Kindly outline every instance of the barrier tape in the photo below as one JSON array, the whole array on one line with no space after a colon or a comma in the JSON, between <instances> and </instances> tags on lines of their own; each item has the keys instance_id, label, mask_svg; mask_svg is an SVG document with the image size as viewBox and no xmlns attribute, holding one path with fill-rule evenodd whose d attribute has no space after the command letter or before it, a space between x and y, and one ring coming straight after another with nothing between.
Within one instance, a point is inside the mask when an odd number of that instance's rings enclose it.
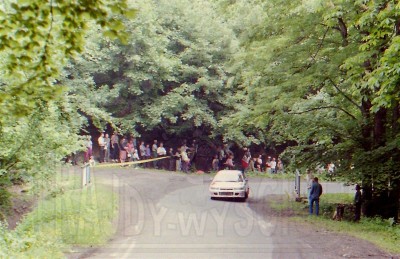
<instances>
[{"instance_id":1,"label":"barrier tape","mask_svg":"<svg viewBox=\"0 0 400 259\"><path fill-rule=\"evenodd\" d=\"M144 163L151 162L168 158L170 158L170 156L166 156L164 157L160 157L151 159L141 160L131 162L117 163L109 163L105 164L103 163L92 166L90 166L96 168L111 167L116 167L128 165L140 164Z\"/></svg>"}]
</instances>

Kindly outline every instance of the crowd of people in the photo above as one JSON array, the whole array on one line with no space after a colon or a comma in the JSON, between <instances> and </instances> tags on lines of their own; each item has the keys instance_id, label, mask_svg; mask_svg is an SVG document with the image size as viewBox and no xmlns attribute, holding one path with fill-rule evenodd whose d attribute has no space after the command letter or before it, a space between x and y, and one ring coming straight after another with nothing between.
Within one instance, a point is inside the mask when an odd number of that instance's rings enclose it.
<instances>
[{"instance_id":1,"label":"crowd of people","mask_svg":"<svg viewBox=\"0 0 400 259\"><path fill-rule=\"evenodd\" d=\"M99 150L98 163L120 163L137 161L141 160L144 163L140 163L143 167L148 168L165 169L165 170L189 172L198 151L198 144L195 139L189 146L186 140L183 140L181 145L176 148L166 148L163 142L158 142L158 140L154 140L150 143L145 143L145 141L139 141L134 137L119 136L115 131L111 136L106 133L101 133L97 140ZM224 144L215 148L213 157L209 166L214 171L218 171L224 169L239 169L243 171L250 171L262 173L262 172L274 174L284 172L283 164L280 158L276 159L275 157L259 155L252 156L249 148L244 148L236 152L237 154L236 158L240 158L235 160L235 154L230 149L228 145ZM93 143L89 135L86 143L85 162L88 162L93 156Z\"/></svg>"},{"instance_id":2,"label":"crowd of people","mask_svg":"<svg viewBox=\"0 0 400 259\"><path fill-rule=\"evenodd\" d=\"M252 156L249 148L243 148L242 154L243 154L239 165L235 165L234 160L235 157L233 152L229 148L226 144L216 149L217 151L213 158L212 165L212 170L217 171L223 169L241 169L243 173L246 171L264 173L262 172L274 174L279 173L284 173L284 166L282 161L280 158L276 159L275 157L265 156L261 154L256 156Z\"/></svg>"},{"instance_id":3,"label":"crowd of people","mask_svg":"<svg viewBox=\"0 0 400 259\"><path fill-rule=\"evenodd\" d=\"M186 140L180 147L175 149L171 147L167 149L162 142L155 140L150 144L143 141L138 142L135 137L128 138L124 136L120 136L115 132L110 136L106 133L101 133L97 140L99 148L99 152L98 163L119 163L139 161L139 160L143 161L142 165L146 168L150 168L163 169L167 170L189 172L191 161L192 163L197 152L197 144L195 139L191 146L187 146ZM93 143L89 135L86 142L85 162L89 162L93 157Z\"/></svg>"}]
</instances>

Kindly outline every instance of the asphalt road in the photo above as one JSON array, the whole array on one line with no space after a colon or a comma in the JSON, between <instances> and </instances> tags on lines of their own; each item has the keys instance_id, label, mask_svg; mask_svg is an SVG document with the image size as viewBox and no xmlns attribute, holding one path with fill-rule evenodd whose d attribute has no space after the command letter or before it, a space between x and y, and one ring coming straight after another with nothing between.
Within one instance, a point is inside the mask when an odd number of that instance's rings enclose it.
<instances>
[{"instance_id":1,"label":"asphalt road","mask_svg":"<svg viewBox=\"0 0 400 259\"><path fill-rule=\"evenodd\" d=\"M119 195L119 217L115 222L117 232L107 245L100 248L88 249L69 254L68 258L309 258L336 258L346 256L348 244L342 245L344 238L335 234L311 229L301 224L288 221L276 215L269 214L266 205L269 196L276 194L293 195L294 181L273 180L262 178L249 178L250 195L246 203L229 200L211 200L208 193L208 186L211 180L210 175L188 175L172 172L148 172L141 170L123 168L121 169L97 169L94 173L95 181L113 188ZM325 193L346 192L355 192L350 188L337 183L322 183ZM303 182L302 189L306 188Z\"/></svg>"}]
</instances>

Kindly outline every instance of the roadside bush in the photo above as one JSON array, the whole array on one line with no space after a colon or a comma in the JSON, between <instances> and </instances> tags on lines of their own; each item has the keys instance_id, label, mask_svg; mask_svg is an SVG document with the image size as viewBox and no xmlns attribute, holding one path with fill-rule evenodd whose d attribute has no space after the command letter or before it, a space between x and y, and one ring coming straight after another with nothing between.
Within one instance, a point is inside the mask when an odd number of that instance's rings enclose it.
<instances>
[{"instance_id":1,"label":"roadside bush","mask_svg":"<svg viewBox=\"0 0 400 259\"><path fill-rule=\"evenodd\" d=\"M39 201L38 205L31 213L27 214L20 224L12 231L8 230L5 223L0 224L0 258L64 258L64 252L68 250L72 245L85 246L100 244L104 244L114 231L111 222L117 211L117 197L109 189L92 187L84 189L67 190L59 193L55 196L49 193L44 200Z\"/></svg>"},{"instance_id":2,"label":"roadside bush","mask_svg":"<svg viewBox=\"0 0 400 259\"><path fill-rule=\"evenodd\" d=\"M6 215L10 212L11 208L11 199L10 201L11 195L7 189L7 187L11 185L11 184L8 178L3 175L0 175L0 221L3 221Z\"/></svg>"}]
</instances>

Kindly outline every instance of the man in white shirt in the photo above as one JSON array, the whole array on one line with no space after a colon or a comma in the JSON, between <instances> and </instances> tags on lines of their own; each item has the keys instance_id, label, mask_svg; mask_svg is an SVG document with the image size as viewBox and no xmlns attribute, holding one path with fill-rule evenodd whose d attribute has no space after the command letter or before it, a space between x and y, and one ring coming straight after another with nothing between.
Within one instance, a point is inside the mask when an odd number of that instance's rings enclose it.
<instances>
[{"instance_id":1,"label":"man in white shirt","mask_svg":"<svg viewBox=\"0 0 400 259\"><path fill-rule=\"evenodd\" d=\"M160 142L159 147L157 149L157 156L159 157L166 156L167 153L165 148L164 147L162 142ZM164 161L157 161L160 163L156 163L159 165L157 166L162 168L164 167L163 164L164 166Z\"/></svg>"},{"instance_id":2,"label":"man in white shirt","mask_svg":"<svg viewBox=\"0 0 400 259\"><path fill-rule=\"evenodd\" d=\"M157 149L157 155L160 156L165 156L166 154L166 149L164 147L162 141Z\"/></svg>"},{"instance_id":3,"label":"man in white shirt","mask_svg":"<svg viewBox=\"0 0 400 259\"><path fill-rule=\"evenodd\" d=\"M272 161L270 162L271 168L271 173L274 174L276 173L276 169L277 163L275 158L272 158Z\"/></svg>"},{"instance_id":4,"label":"man in white shirt","mask_svg":"<svg viewBox=\"0 0 400 259\"><path fill-rule=\"evenodd\" d=\"M99 139L98 137L99 151L100 157L99 161L100 163L104 162L105 154L105 144L106 144L105 142L104 133L101 133Z\"/></svg>"}]
</instances>

